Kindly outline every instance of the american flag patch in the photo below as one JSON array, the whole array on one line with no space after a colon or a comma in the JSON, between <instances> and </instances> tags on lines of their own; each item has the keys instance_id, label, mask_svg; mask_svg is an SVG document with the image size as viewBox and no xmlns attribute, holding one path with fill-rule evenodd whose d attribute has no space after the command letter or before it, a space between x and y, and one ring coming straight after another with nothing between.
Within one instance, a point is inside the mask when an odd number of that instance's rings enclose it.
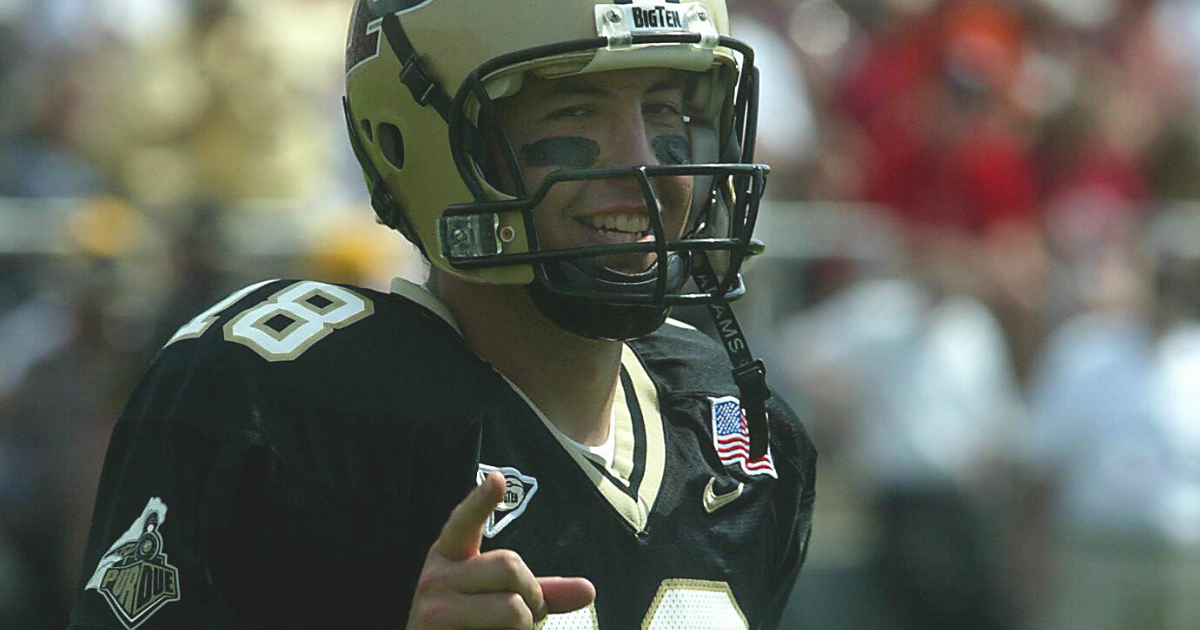
<instances>
[{"instance_id":1,"label":"american flag patch","mask_svg":"<svg viewBox=\"0 0 1200 630\"><path fill-rule=\"evenodd\" d=\"M718 398L712 398L712 421L714 444L721 462L727 466L737 464L744 473L751 476L765 474L778 479L769 446L766 455L756 460L749 460L749 429L745 412L741 407L739 399L731 396Z\"/></svg>"}]
</instances>

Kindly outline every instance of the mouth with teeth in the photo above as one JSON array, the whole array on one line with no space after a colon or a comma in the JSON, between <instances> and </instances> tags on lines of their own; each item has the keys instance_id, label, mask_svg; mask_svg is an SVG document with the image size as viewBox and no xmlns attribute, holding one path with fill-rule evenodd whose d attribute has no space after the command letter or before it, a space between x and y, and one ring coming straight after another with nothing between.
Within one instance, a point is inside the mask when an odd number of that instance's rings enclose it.
<instances>
[{"instance_id":1,"label":"mouth with teeth","mask_svg":"<svg viewBox=\"0 0 1200 630\"><path fill-rule=\"evenodd\" d=\"M586 233L586 240L595 245L604 245L649 242L653 242L655 238L650 226L649 215L636 213L604 213L585 216L577 216L574 220ZM596 261L612 270L628 274L638 274L650 269L656 259L656 253L627 253L598 257Z\"/></svg>"},{"instance_id":2,"label":"mouth with teeth","mask_svg":"<svg viewBox=\"0 0 1200 630\"><path fill-rule=\"evenodd\" d=\"M648 215L638 214L616 213L612 214L599 214L575 218L577 222L593 231L598 238L604 243L630 243L655 240L653 234L650 230L650 220Z\"/></svg>"}]
</instances>

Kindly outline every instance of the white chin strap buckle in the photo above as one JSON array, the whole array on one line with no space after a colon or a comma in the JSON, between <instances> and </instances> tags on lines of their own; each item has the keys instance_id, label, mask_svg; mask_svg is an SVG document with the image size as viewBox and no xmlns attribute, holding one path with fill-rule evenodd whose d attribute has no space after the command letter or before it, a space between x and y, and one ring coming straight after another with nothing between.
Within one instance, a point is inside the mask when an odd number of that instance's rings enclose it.
<instances>
[{"instance_id":1,"label":"white chin strap buckle","mask_svg":"<svg viewBox=\"0 0 1200 630\"><path fill-rule=\"evenodd\" d=\"M444 255L450 258L480 258L499 254L502 249L500 237L499 218L497 214L471 214L467 215L445 216L441 218L441 235Z\"/></svg>"}]
</instances>

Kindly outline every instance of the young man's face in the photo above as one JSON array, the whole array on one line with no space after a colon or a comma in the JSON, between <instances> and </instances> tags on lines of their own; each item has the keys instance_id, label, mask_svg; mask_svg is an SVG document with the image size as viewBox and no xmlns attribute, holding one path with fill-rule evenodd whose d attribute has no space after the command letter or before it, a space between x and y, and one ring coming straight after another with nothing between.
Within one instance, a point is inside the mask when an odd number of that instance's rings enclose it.
<instances>
[{"instance_id":1,"label":"young man's face","mask_svg":"<svg viewBox=\"0 0 1200 630\"><path fill-rule=\"evenodd\" d=\"M533 191L547 174L558 169L597 168L690 163L691 155L684 113L684 73L662 68L612 71L559 79L540 79L529 72L519 93L497 102L500 118L521 165L528 189ZM533 213L541 248L546 250L609 244L653 241L648 208L636 178L624 178L562 183L555 185ZM692 195L693 177L660 177L651 179L668 238L681 237ZM634 273L648 270L656 258L654 253L605 256L595 260L616 271Z\"/></svg>"}]
</instances>

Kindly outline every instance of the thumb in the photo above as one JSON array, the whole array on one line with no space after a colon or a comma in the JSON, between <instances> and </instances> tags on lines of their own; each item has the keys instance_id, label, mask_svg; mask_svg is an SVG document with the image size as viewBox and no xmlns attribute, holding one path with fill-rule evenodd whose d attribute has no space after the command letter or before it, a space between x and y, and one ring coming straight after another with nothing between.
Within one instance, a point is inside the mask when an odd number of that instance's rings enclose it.
<instances>
[{"instance_id":1,"label":"thumb","mask_svg":"<svg viewBox=\"0 0 1200 630\"><path fill-rule=\"evenodd\" d=\"M545 602L544 613L564 613L573 611L587 606L594 601L596 593L595 588L588 579L577 577L542 577L537 580L542 589L543 598Z\"/></svg>"},{"instance_id":2,"label":"thumb","mask_svg":"<svg viewBox=\"0 0 1200 630\"><path fill-rule=\"evenodd\" d=\"M431 550L451 560L463 560L479 555L483 526L502 498L504 489L504 477L499 472L493 471L457 505L448 518Z\"/></svg>"}]
</instances>

